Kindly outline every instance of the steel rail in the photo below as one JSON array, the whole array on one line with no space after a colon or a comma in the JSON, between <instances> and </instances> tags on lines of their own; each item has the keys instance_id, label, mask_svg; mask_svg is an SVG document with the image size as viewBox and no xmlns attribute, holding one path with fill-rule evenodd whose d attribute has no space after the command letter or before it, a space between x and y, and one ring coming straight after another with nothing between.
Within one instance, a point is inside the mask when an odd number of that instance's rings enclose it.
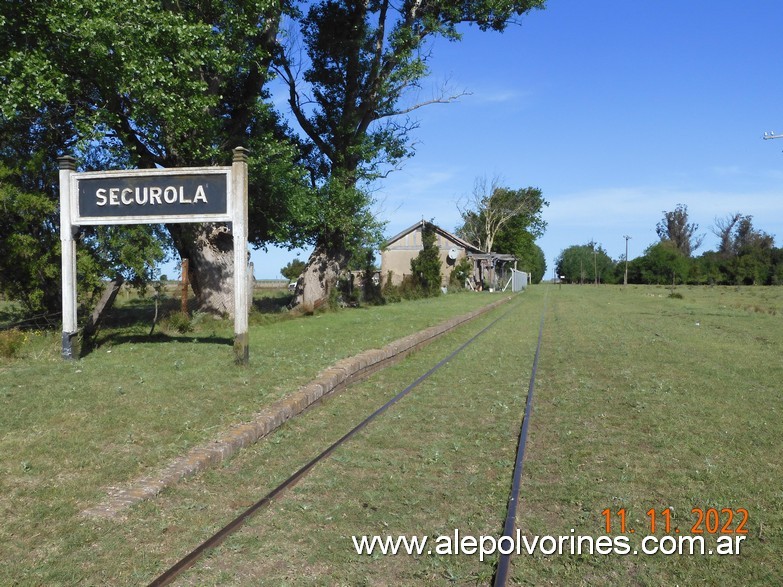
<instances>
[{"instance_id":1,"label":"steel rail","mask_svg":"<svg viewBox=\"0 0 783 587\"><path fill-rule=\"evenodd\" d=\"M356 426L294 473L279 485L202 543L150 583L148 587L161 587L169 584L186 570L192 566L208 551L218 546L227 538L241 527L262 508L295 484L311 470L315 465L329 456L341 445L365 427L373 420L384 412L452 359L511 312L513 307L501 315L422 375Z\"/></svg>"},{"instance_id":2,"label":"steel rail","mask_svg":"<svg viewBox=\"0 0 783 587\"><path fill-rule=\"evenodd\" d=\"M547 298L545 293L544 304L540 321L538 339L529 382L525 408L518 444L515 464L512 481L512 487L509 498L503 533L503 537L509 537L513 543L522 472L523 472L523 463L533 398L535 382L543 334L544 322L547 305ZM509 550L507 554L501 552L496 569L493 585L495 587L502 587L506 585L510 562L510 558L513 550Z\"/></svg>"}]
</instances>

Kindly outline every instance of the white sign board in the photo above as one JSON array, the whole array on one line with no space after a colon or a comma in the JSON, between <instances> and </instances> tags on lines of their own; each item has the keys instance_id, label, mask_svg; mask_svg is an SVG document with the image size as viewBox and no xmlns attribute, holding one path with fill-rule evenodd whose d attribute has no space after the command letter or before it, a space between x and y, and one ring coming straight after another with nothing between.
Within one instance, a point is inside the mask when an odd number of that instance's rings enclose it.
<instances>
[{"instance_id":1,"label":"white sign board","mask_svg":"<svg viewBox=\"0 0 783 587\"><path fill-rule=\"evenodd\" d=\"M147 224L221 222L231 222L234 245L234 300L235 336L234 347L237 363L246 364L248 360L248 298L246 290L248 261L247 238L248 213L247 194L247 151L240 147L235 149L232 167L209 167L115 171L75 173L75 160L71 157L60 157L60 205L63 290L63 358L74 358L73 342L77 335L76 294L76 257L74 227L86 225Z\"/></svg>"}]
</instances>

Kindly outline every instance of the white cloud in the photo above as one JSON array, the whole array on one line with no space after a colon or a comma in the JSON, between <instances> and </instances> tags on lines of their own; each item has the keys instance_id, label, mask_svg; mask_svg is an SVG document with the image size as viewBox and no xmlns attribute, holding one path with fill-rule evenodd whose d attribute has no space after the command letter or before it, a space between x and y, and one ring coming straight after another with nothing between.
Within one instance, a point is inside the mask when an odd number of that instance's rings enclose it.
<instances>
[{"instance_id":1,"label":"white cloud","mask_svg":"<svg viewBox=\"0 0 783 587\"><path fill-rule=\"evenodd\" d=\"M635 219L653 215L659 220L664 210L672 210L679 204L687 205L692 220L703 225L711 224L714 218L737 211L777 222L783 221L783 198L780 194L766 191L753 193L743 192L726 192L707 190L681 190L668 188L642 187L595 189L564 194L549 194L550 205L545 214L549 222L577 223L594 222L601 226L611 226L621 218Z\"/></svg>"},{"instance_id":2,"label":"white cloud","mask_svg":"<svg viewBox=\"0 0 783 587\"><path fill-rule=\"evenodd\" d=\"M474 92L465 101L472 100L481 104L491 104L510 103L519 104L531 96L533 92L516 89L485 89Z\"/></svg>"}]
</instances>

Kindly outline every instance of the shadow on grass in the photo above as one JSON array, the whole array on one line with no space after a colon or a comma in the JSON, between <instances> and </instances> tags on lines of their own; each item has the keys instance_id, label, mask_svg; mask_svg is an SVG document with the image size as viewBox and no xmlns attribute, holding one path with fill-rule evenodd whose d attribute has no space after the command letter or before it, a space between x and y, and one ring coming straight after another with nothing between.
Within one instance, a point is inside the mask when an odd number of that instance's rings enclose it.
<instances>
[{"instance_id":1,"label":"shadow on grass","mask_svg":"<svg viewBox=\"0 0 783 587\"><path fill-rule=\"evenodd\" d=\"M290 303L293 299L294 295L286 292L275 295L264 296L259 298L254 298L253 303L253 310L262 314L278 314L287 311Z\"/></svg>"},{"instance_id":2,"label":"shadow on grass","mask_svg":"<svg viewBox=\"0 0 783 587\"><path fill-rule=\"evenodd\" d=\"M92 340L83 341L80 354L81 359L104 346L117 346L126 344L183 343L190 343L223 346L233 346L235 340L230 337L217 335L213 332L209 333L203 333L195 332L172 335L164 332L155 332L151 334L137 333L130 333L126 330L112 330L107 332L101 330Z\"/></svg>"},{"instance_id":3,"label":"shadow on grass","mask_svg":"<svg viewBox=\"0 0 783 587\"><path fill-rule=\"evenodd\" d=\"M158 300L157 317L154 298L149 297L126 300L115 306L108 312L96 334L90 339L82 342L80 356L84 357L102 346L111 345L150 343L194 343L232 346L234 341L233 337L217 335L214 330L225 330L231 328L231 321L207 318L208 322L193 323L191 331L173 334L162 330L167 320L173 315L182 313L181 299L164 296ZM261 315L264 319L260 322L275 321L289 316L287 308L293 296L287 292L253 299L252 314ZM195 300L191 299L188 307L195 308Z\"/></svg>"},{"instance_id":4,"label":"shadow on grass","mask_svg":"<svg viewBox=\"0 0 783 587\"><path fill-rule=\"evenodd\" d=\"M224 336L218 336L214 334L202 335L197 333L193 333L178 335L172 335L164 333L153 333L153 335L113 333L101 339L100 341L94 348L108 344L114 345L144 343L199 343L232 346L234 342L233 338Z\"/></svg>"},{"instance_id":5,"label":"shadow on grass","mask_svg":"<svg viewBox=\"0 0 783 587\"><path fill-rule=\"evenodd\" d=\"M84 357L101 347L107 345L118 345L130 343L199 342L210 340L220 344L234 342L224 337L211 336L196 332L173 335L160 331L161 323L169 316L181 310L181 300L162 296L156 303L154 298L147 297L125 300L111 308L104 318L97 331L91 338L82 340L80 357Z\"/></svg>"}]
</instances>

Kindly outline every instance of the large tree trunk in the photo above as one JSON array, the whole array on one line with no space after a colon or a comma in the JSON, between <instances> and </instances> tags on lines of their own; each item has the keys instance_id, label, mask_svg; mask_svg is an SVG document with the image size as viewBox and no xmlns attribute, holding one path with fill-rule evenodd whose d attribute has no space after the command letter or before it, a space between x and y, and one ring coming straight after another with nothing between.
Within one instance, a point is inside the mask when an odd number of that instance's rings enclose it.
<instances>
[{"instance_id":1,"label":"large tree trunk","mask_svg":"<svg viewBox=\"0 0 783 587\"><path fill-rule=\"evenodd\" d=\"M209 314L226 317L233 317L234 312L233 283L233 239L228 227L223 224L188 224L166 225L171 234L176 248L181 258L189 260L189 280L196 299L197 310Z\"/></svg>"},{"instance_id":2,"label":"large tree trunk","mask_svg":"<svg viewBox=\"0 0 783 587\"><path fill-rule=\"evenodd\" d=\"M93 311L86 321L83 331L83 339L86 346L90 346L92 338L97 331L104 317L113 306L115 300L124 282L123 276L118 274L115 279L107 284L101 297Z\"/></svg>"},{"instance_id":3,"label":"large tree trunk","mask_svg":"<svg viewBox=\"0 0 783 587\"><path fill-rule=\"evenodd\" d=\"M336 285L343 267L347 261L345 252L330 250L318 245L311 255L302 274L298 279L294 298L290 305L290 309L296 309L306 312L311 312L328 302L329 293Z\"/></svg>"}]
</instances>

